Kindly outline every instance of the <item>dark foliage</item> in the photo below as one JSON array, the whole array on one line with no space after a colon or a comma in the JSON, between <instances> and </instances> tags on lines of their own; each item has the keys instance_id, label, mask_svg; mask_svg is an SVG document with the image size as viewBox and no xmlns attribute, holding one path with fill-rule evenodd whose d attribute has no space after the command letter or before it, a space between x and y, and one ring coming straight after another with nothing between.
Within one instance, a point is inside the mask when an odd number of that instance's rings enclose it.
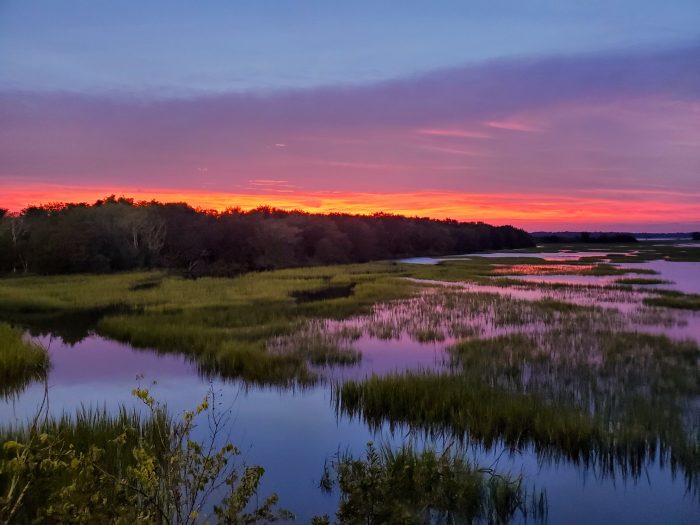
<instances>
[{"instance_id":1,"label":"dark foliage","mask_svg":"<svg viewBox=\"0 0 700 525\"><path fill-rule=\"evenodd\" d=\"M533 246L532 238L525 232L510 226L495 227L482 223L462 223L452 220L438 220L383 214L369 216L340 214L324 215L262 207L246 212L236 208L220 212L195 209L184 203L137 202L113 196L92 204L54 204L27 208L18 214L0 213L0 272L29 272L45 274L109 272L156 267L179 269L191 278L201 275L234 275L240 272L312 265L361 262L410 256L455 254L487 249L517 248Z\"/></svg>"},{"instance_id":2,"label":"dark foliage","mask_svg":"<svg viewBox=\"0 0 700 525\"><path fill-rule=\"evenodd\" d=\"M541 232L532 234L536 241L546 243L602 243L606 244L615 243L635 243L639 241L633 234L612 232L613 233L602 233L598 232L594 233L587 232L575 233L570 232L548 233Z\"/></svg>"}]
</instances>

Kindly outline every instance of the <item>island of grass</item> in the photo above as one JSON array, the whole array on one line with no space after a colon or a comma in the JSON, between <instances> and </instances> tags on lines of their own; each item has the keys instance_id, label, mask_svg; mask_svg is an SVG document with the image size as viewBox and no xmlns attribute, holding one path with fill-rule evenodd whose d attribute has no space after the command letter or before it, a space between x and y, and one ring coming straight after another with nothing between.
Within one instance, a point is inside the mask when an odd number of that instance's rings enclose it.
<instances>
[{"instance_id":1,"label":"island of grass","mask_svg":"<svg viewBox=\"0 0 700 525\"><path fill-rule=\"evenodd\" d=\"M25 340L22 336L22 332L4 323L0 323L0 396L6 396L22 390L28 384L33 381L44 378L49 367L49 360L46 350L39 345Z\"/></svg>"},{"instance_id":2,"label":"island of grass","mask_svg":"<svg viewBox=\"0 0 700 525\"><path fill-rule=\"evenodd\" d=\"M623 278L615 281L615 284L626 285L657 285L672 284L672 282L667 280L648 278Z\"/></svg>"},{"instance_id":3,"label":"island of grass","mask_svg":"<svg viewBox=\"0 0 700 525\"><path fill-rule=\"evenodd\" d=\"M689 310L700 310L700 294L687 294L677 291L657 290L657 296L645 298L644 303L649 306L653 306Z\"/></svg>"}]
</instances>

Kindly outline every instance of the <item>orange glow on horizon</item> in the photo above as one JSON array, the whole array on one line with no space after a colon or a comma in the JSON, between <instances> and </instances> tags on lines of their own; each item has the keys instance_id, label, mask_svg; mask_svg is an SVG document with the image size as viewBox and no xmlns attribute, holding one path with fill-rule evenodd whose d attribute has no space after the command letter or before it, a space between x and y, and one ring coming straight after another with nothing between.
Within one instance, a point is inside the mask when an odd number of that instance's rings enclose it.
<instances>
[{"instance_id":1,"label":"orange glow on horizon","mask_svg":"<svg viewBox=\"0 0 700 525\"><path fill-rule=\"evenodd\" d=\"M569 196L516 193L471 193L440 191L427 191L392 193L349 192L331 191L277 193L263 188L260 193L234 193L156 188L141 189L92 187L83 188L55 185L6 186L0 190L0 207L16 212L28 206L59 202L93 202L112 194L132 198L138 201L185 202L191 206L219 211L237 207L247 210L264 205L289 210L298 209L314 213L332 213L371 214L380 212L468 221L481 221L497 225L510 224L528 229L549 227L559 229L576 225L594 227L597 223L638 224L696 222L700 216L700 195L683 195L683 202L678 202L678 197L642 191L619 195L615 198L601 196L595 192Z\"/></svg>"}]
</instances>

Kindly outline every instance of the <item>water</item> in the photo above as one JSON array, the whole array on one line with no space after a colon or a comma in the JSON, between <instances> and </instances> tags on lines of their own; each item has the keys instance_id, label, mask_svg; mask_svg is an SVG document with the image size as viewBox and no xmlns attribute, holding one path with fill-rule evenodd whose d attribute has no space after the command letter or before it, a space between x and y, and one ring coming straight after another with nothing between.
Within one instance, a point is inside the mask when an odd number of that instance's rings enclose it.
<instances>
[{"instance_id":1,"label":"water","mask_svg":"<svg viewBox=\"0 0 700 525\"><path fill-rule=\"evenodd\" d=\"M264 465L263 491L276 491L284 504L298 515L300 523L305 523L312 514L333 513L337 500L320 493L318 483L325 461L341 449L361 453L369 440L385 440L399 444L404 436L400 432L392 435L386 428L375 434L359 421L335 416L329 388L322 386L294 392L263 388L246 388L239 383L216 380L212 384L233 407L233 419L230 438L241 447L246 462ZM152 391L174 411L189 409L207 393L210 383L199 376L194 365L179 357L132 349L122 344L92 336L71 347L52 340L50 350L53 367L49 382L52 413L71 412L82 405L92 403L114 410L121 404L136 405L129 392L137 384L136 375L146 374L145 382L158 379ZM540 465L532 450L509 457L500 457L497 464L502 471L522 472L539 487L547 488L550 523L696 523L696 502L685 493L683 480L672 476L669 470L652 465L647 473L653 484L645 480L631 481L596 480L594 473L583 473L577 468L568 464ZM34 385L22 394L19 400L0 404L0 419L4 422L21 421L32 414L44 394L41 385ZM476 456L484 464L491 464L501 451L477 451Z\"/></svg>"},{"instance_id":2,"label":"water","mask_svg":"<svg viewBox=\"0 0 700 525\"><path fill-rule=\"evenodd\" d=\"M231 412L230 439L242 449L244 461L265 466L262 493L278 492L281 504L296 513L299 523L308 523L312 514L334 514L338 495L325 495L317 487L325 462L340 450L361 454L369 440L400 444L405 440L406 429L391 431L386 424L372 431L365 423L336 412L332 396L332 381L347 378L359 378L401 370L440 369L445 366L444 348L456 340L447 327L444 340L419 342L409 334L410 326L431 325L431 316L411 310L421 299L398 308L380 307L371 315L343 321L330 321L322 327L330 333L348 326L362 329L362 335L351 343L364 354L359 365L326 371L328 380L309 388L286 389L251 387L238 382L200 376L195 365L183 356L140 350L92 334L73 345L47 335L38 338L49 349L52 366L49 378L51 413L71 412L83 405L102 406L113 412L122 404L137 406L129 391L137 385L158 381L150 390L174 412L193 408L212 385ZM530 484L547 492L549 523L699 523L700 514L697 497L687 492L683 476L654 460L646 465L645 475L638 479L604 478L595 468L585 469L565 461L545 462L530 448L506 454L499 445L489 451L475 445L469 452L481 465L496 465L501 472L522 473ZM581 287L557 290L534 285L505 287L454 284L448 285L459 293L490 293L522 300L554 299L589 305L595 304L619 313L624 321L660 331L678 339L692 338L700 342L700 314L674 311L659 318L637 320L643 295L634 291ZM654 269L680 290L700 292L700 263L674 263L655 261L634 266ZM43 385L33 384L15 399L0 402L0 420L4 423L23 422L33 414L43 395ZM458 308L438 312L454 323L473 324L481 335L497 335L504 327L493 325L493 311L470 316ZM577 278L575 284L591 284L574 276L535 276ZM391 337L379 336L378 331L391 328ZM608 278L595 277L597 284L609 283ZM541 329L535 324L529 330Z\"/></svg>"},{"instance_id":3,"label":"water","mask_svg":"<svg viewBox=\"0 0 700 525\"><path fill-rule=\"evenodd\" d=\"M694 262L672 262L664 260L656 260L652 261L622 266L634 269L648 269L657 272L657 275L652 275L651 277L670 282L666 284L653 285L658 288L680 291L684 293L695 294L700 294L700 263Z\"/></svg>"},{"instance_id":4,"label":"water","mask_svg":"<svg viewBox=\"0 0 700 525\"><path fill-rule=\"evenodd\" d=\"M610 251L603 249L592 249L588 251L580 251L564 250L556 252L534 252L504 251L481 253L475 253L444 257L417 257L401 259L397 262L408 264L424 264L433 265L445 261L452 261L467 260L475 257L492 258L510 258L514 257L531 258L536 258L556 262L577 261L583 258L589 257L604 258L614 254L620 254L620 251ZM632 256L638 252L632 251L622 255Z\"/></svg>"}]
</instances>

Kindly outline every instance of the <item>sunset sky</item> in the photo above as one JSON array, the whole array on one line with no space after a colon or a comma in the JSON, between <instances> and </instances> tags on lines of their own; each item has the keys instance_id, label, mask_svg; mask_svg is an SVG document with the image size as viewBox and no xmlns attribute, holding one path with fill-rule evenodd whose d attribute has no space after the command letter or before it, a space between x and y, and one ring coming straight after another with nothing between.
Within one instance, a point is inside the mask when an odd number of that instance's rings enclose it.
<instances>
[{"instance_id":1,"label":"sunset sky","mask_svg":"<svg viewBox=\"0 0 700 525\"><path fill-rule=\"evenodd\" d=\"M316 211L389 212L511 224L531 230L581 230L687 231L700 229L700 1L510 1L354 2L268 1L234 2L1 0L0 5L0 206L16 211L28 205L56 201L91 201L110 194L175 201L216 209L265 204Z\"/></svg>"}]
</instances>

